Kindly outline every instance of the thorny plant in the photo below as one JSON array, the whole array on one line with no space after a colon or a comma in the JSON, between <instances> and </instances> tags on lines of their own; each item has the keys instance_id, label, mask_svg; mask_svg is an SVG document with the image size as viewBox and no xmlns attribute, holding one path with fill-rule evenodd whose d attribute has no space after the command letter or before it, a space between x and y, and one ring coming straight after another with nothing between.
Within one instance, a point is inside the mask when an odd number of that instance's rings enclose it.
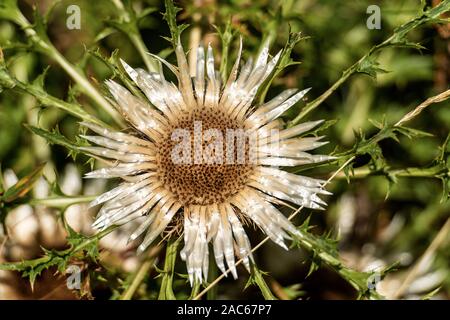
<instances>
[{"instance_id":1,"label":"thorny plant","mask_svg":"<svg viewBox=\"0 0 450 320\"><path fill-rule=\"evenodd\" d=\"M31 95L36 99L42 111L55 108L78 119L104 128L122 130L125 124L103 92L103 87L90 80L84 68L88 59L93 58L103 62L114 78L120 80L135 96L143 98L143 94L129 78L119 58L120 52L115 50L109 57L94 46L87 48L82 60L76 65L69 62L52 44L47 34L47 21L52 10L42 16L35 7L32 23L27 19L19 8L16 0L5 0L0 5L0 19L13 23L23 32L22 41L2 43L0 54L0 86L2 90ZM325 163L287 169L295 174L307 169L318 169L329 178L322 187L342 177L346 178L349 183L372 176L383 176L389 181L389 188L404 177L417 177L438 179L442 181L442 203L447 202L449 191L450 165L448 159L450 135L444 141L436 158L431 165L424 167L409 167L392 169L385 160L380 143L390 138L402 144L402 136L412 139L427 137L428 133L407 126L408 122L417 116L432 104L444 101L450 97L450 89L428 99L397 121L373 122L378 131L368 137L362 132L356 132L353 147L345 149L337 146L333 154L337 159L330 159ZM40 273L52 267L62 274L73 261L102 264L98 241L118 227L113 226L89 236L76 232L65 222L64 211L73 204L85 203L94 200L95 196L66 196L54 183L51 196L44 198L34 198L30 192L38 179L43 176L44 165L40 165L10 188L5 189L0 179L0 223L4 224L9 212L20 204L43 205L57 209L67 232L67 250L48 250L43 248L42 257L18 262L7 262L0 264L0 269L16 271L28 278L32 287ZM158 275L159 293L138 295L161 299L189 298L198 300L206 294L209 299L217 298L217 285L231 269L231 265L222 276L214 268L209 272L208 283L201 284L196 280L189 295L178 294L180 286L185 293L189 287L184 280L188 275L178 273L176 268L183 237L162 235L161 241L153 246L141 259L141 264L135 273L123 278L112 298L131 299L137 294L152 268ZM317 109L355 73L363 73L373 77L386 72L380 68L378 59L383 51L396 48L426 49L421 45L408 39L408 33L425 25L450 23L445 15L450 9L450 0L446 0L428 8L424 0L416 17L395 29L390 37L375 45L355 63L343 72L341 77L318 97L307 103L288 122L288 127L294 126L313 111ZM355 289L358 298L379 299L384 297L370 284L375 275L381 280L395 269L395 265L369 271L359 271L348 266L341 258L338 248L339 241L331 231L320 235L315 232L308 216L297 228L298 233L293 235L291 247L300 248L309 254L310 274L322 266L330 268ZM61 99L47 91L44 84L47 69L32 82L21 80L9 69L9 53L23 50L34 51L52 60L70 76L74 85L70 88L69 99ZM97 42L114 32L120 32L130 40L148 70L155 72L160 68L157 57L147 54L153 48L147 48L140 34L139 22L157 10L153 8L134 8L131 1L111 0L111 4L118 13L117 17L106 22L108 27L96 38ZM166 38L173 46L160 52L160 57L166 57L176 50L180 37L188 35L191 51L198 43L199 24L198 15L202 15L201 10L192 14L193 26L177 23L176 17L179 11L170 0L166 0L164 18L168 25L171 37ZM270 86L287 68L297 64L292 58L293 50L307 39L302 33L289 31L289 35L273 72L258 90L255 100L265 102ZM88 149L88 141L82 138L70 139L63 135L56 126L52 131L33 124L25 124L27 129L46 140L50 144L63 146L74 160ZM216 27L222 52L219 74L225 83L231 66L229 61L239 31L230 19L225 25ZM273 286L266 282L267 274L252 263L247 286L257 286L265 299L287 298L288 288L275 296ZM272 43L283 22L284 8L280 7L262 34L261 43L268 41ZM330 119L313 132L314 136L328 129L336 122ZM303 206L296 208L284 203L291 211L289 220L302 213ZM162 270L155 265L160 250L166 250ZM369 158L368 165L362 168L353 168L361 158ZM258 250L269 238L264 238L251 252ZM448 219L441 231L445 235L449 230ZM90 166L94 165L94 157L88 151ZM241 259L236 262L236 266L242 263ZM432 250L437 250L435 242Z\"/></svg>"}]
</instances>

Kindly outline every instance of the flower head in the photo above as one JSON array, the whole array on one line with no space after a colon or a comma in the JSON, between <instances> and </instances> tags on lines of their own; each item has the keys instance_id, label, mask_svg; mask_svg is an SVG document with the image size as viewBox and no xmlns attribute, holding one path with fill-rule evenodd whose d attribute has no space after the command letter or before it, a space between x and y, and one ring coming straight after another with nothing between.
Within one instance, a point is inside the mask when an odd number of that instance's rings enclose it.
<instances>
[{"instance_id":1,"label":"flower head","mask_svg":"<svg viewBox=\"0 0 450 320\"><path fill-rule=\"evenodd\" d=\"M286 90L268 102L258 106L251 105L259 88L274 70L281 53L269 59L269 46L265 45L255 60L249 59L240 69L241 43L238 56L227 82L222 84L215 66L212 48L198 47L194 78L190 76L185 54L180 44L176 49L178 68L155 56L175 74L178 80L178 86L166 80L162 72L150 73L141 69L134 69L122 62L129 76L149 100L143 100L112 80L106 82L114 99L114 104L130 125L130 133L114 132L91 123L82 124L99 135L84 137L98 146L86 147L85 151L109 161L109 166L86 174L91 178L120 178L124 181L117 187L99 196L91 205L103 205L93 226L100 229L113 225L120 225L139 218L139 226L129 238L133 241L145 233L138 250L143 251L170 226L183 232L184 241L181 257L186 261L190 281L204 281L208 273L208 244L212 242L216 264L223 273L227 266L236 279L235 256L242 258L245 266L249 270L252 257L250 243L242 224L252 221L276 243L287 250L284 240L298 231L274 205L286 202L319 210L324 203L317 194L328 194L322 187L323 181L286 172L278 168L295 166L329 160L328 156L312 155L307 152L322 145L321 137L301 137L322 121L308 122L286 129L279 117L305 95L309 89L301 91L293 89Z\"/></svg>"}]
</instances>

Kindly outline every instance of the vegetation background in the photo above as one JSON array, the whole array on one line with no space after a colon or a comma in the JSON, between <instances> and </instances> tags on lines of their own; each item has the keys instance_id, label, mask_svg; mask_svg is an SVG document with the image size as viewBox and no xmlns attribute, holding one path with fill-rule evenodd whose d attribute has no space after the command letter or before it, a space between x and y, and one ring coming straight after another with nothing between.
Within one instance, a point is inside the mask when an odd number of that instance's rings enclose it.
<instances>
[{"instance_id":1,"label":"vegetation background","mask_svg":"<svg viewBox=\"0 0 450 320\"><path fill-rule=\"evenodd\" d=\"M449 1L288 0L284 1L258 0L196 0L178 2L177 24L190 24L180 38L187 49L198 43L211 43L222 62L235 61L239 35L244 39L244 59L256 54L266 38L272 43L271 53L284 48L283 62L265 98L270 98L287 87L312 88L306 101L298 104L285 115L286 122L325 119L321 132L331 142L320 151L339 155L339 160L306 170L308 175L331 180L326 188L333 193L324 212L301 210L294 220L310 238L287 252L269 241L255 251L257 265L250 276L241 266L239 279L225 278L207 288L206 298L280 299L431 298L446 299L450 297L450 243L449 158L450 105L449 101L450 47ZM169 1L73 0L63 1L1 0L0 5L0 145L0 299L137 299L198 298L203 287L189 288L185 267L177 255L177 244L162 242L143 257L135 257L135 244L126 244L127 230L120 229L95 236L89 226L95 213L85 204L108 186L103 181L87 181L81 178L95 164L76 149L80 143L78 122L91 114L114 126L108 111L91 89L104 93L103 80L124 75L117 62L119 57L134 67L151 67L153 62L146 50L175 62L170 42L171 30L167 22L175 19L172 11L163 16ZM82 28L71 30L66 26L69 5L80 6ZM380 8L381 29L367 28L368 7L375 4ZM66 278L80 271L81 288L68 288ZM429 98L438 96L424 104L424 110L399 123L400 119ZM263 239L263 234L248 229L253 246ZM211 282L219 276L212 270Z\"/></svg>"}]
</instances>

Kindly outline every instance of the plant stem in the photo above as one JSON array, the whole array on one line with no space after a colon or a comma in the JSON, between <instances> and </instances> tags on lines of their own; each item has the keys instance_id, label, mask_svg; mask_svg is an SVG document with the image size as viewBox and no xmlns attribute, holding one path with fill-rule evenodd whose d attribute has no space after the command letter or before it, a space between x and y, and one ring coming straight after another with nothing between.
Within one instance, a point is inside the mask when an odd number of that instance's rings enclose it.
<instances>
[{"instance_id":1,"label":"plant stem","mask_svg":"<svg viewBox=\"0 0 450 320\"><path fill-rule=\"evenodd\" d=\"M176 259L177 258L178 248L181 240L180 236L176 241L170 239L166 247L166 255L164 265L164 272L162 276L162 281L159 294L158 296L158 300L176 300L176 297L173 291L172 284L173 286L173 278Z\"/></svg>"},{"instance_id":2,"label":"plant stem","mask_svg":"<svg viewBox=\"0 0 450 320\"><path fill-rule=\"evenodd\" d=\"M28 37L36 46L40 51L56 61L81 88L85 94L91 98L94 101L116 121L119 125L123 125L123 121L119 114L114 109L110 103L98 92L86 78L85 76L66 60L48 40L49 39L42 39L22 13L20 13L19 18L15 20L24 31Z\"/></svg>"},{"instance_id":3,"label":"plant stem","mask_svg":"<svg viewBox=\"0 0 450 320\"><path fill-rule=\"evenodd\" d=\"M411 120L412 119L418 115L426 108L430 105L434 103L438 103L447 100L450 96L450 89L439 94L434 96L427 99L423 102L417 107L413 110L407 114L400 120L394 125L396 126L400 126L404 123Z\"/></svg>"},{"instance_id":4,"label":"plant stem","mask_svg":"<svg viewBox=\"0 0 450 320\"><path fill-rule=\"evenodd\" d=\"M384 176L407 177L423 177L438 178L443 173L448 170L446 170L445 166L439 164L433 167L425 168L417 168L419 167L409 168L388 170L376 171L372 170L368 167L354 169L349 177L349 178L354 179L361 179L365 178L369 176ZM347 177L344 172L340 172L335 178L341 179ZM447 177L450 172L446 172Z\"/></svg>"},{"instance_id":5,"label":"plant stem","mask_svg":"<svg viewBox=\"0 0 450 320\"><path fill-rule=\"evenodd\" d=\"M148 252L148 256L145 260L141 265L134 278L131 284L122 295L119 300L131 300L134 294L150 271L154 264L156 255L158 254L161 248L160 246L155 246Z\"/></svg>"},{"instance_id":6,"label":"plant stem","mask_svg":"<svg viewBox=\"0 0 450 320\"><path fill-rule=\"evenodd\" d=\"M111 0L121 14L123 21L130 26L132 32L124 32L125 34L130 40L140 55L149 72L157 72L159 68L157 62L148 53L149 51L143 40L138 27L134 12L130 13L129 10L133 10L124 6L121 0Z\"/></svg>"},{"instance_id":7,"label":"plant stem","mask_svg":"<svg viewBox=\"0 0 450 320\"><path fill-rule=\"evenodd\" d=\"M209 279L216 279L218 276L218 269L216 263L215 265L215 260L213 256L214 255L209 255L210 262L209 275ZM217 295L218 289L217 287L213 287L212 289L207 292L207 300L215 300L217 299Z\"/></svg>"},{"instance_id":8,"label":"plant stem","mask_svg":"<svg viewBox=\"0 0 450 320\"><path fill-rule=\"evenodd\" d=\"M257 266L253 264L252 267L252 274L253 280L258 286L263 296L266 300L277 300L277 299L273 294L269 287L264 279L262 272L259 270Z\"/></svg>"},{"instance_id":9,"label":"plant stem","mask_svg":"<svg viewBox=\"0 0 450 320\"><path fill-rule=\"evenodd\" d=\"M21 261L20 262L2 263L0 265L0 270L23 271L28 268L28 269L32 269L37 267L42 264L47 264L51 260L56 257L62 257L71 256L82 250L87 246L94 242L99 240L113 231L118 227L116 226L112 226L92 236L88 237L82 242L76 246L65 250L59 251L54 251L55 256L46 255L42 257L31 260Z\"/></svg>"},{"instance_id":10,"label":"plant stem","mask_svg":"<svg viewBox=\"0 0 450 320\"><path fill-rule=\"evenodd\" d=\"M84 120L98 124L102 126L108 126L99 120L95 117L86 112L80 105L72 103L67 102L63 100L57 98L49 94L42 89L38 86L22 82L12 76L8 71L4 65L0 65L0 85L5 88L16 90L20 92L25 92L31 95L37 99L42 105L50 107L54 107L62 110L80 119Z\"/></svg>"},{"instance_id":11,"label":"plant stem","mask_svg":"<svg viewBox=\"0 0 450 320\"><path fill-rule=\"evenodd\" d=\"M32 205L44 205L49 207L60 208L65 208L74 204L84 203L93 201L94 199L98 197L99 196L75 196L73 197L58 197L46 198L34 199L30 200L29 204Z\"/></svg>"},{"instance_id":12,"label":"plant stem","mask_svg":"<svg viewBox=\"0 0 450 320\"><path fill-rule=\"evenodd\" d=\"M157 63L154 60L148 53L149 51L144 42L139 32L135 34L130 34L129 37L131 42L132 42L139 53L146 66L147 70L151 72L157 72L159 68Z\"/></svg>"}]
</instances>

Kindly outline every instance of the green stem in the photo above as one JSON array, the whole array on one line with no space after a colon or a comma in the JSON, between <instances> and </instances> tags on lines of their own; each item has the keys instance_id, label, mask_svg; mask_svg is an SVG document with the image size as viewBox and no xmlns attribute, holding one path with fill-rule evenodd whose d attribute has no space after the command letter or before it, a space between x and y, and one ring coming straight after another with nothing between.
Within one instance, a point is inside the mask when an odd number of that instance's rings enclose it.
<instances>
[{"instance_id":1,"label":"green stem","mask_svg":"<svg viewBox=\"0 0 450 320\"><path fill-rule=\"evenodd\" d=\"M105 111L120 125L122 125L123 121L119 114L114 109L112 106L92 85L81 72L80 72L65 59L47 39L45 40L40 37L26 18L20 13L19 17L16 21L28 37L36 46L40 51L56 61L81 88L83 92L99 105Z\"/></svg>"},{"instance_id":2,"label":"green stem","mask_svg":"<svg viewBox=\"0 0 450 320\"><path fill-rule=\"evenodd\" d=\"M116 229L119 226L112 226L88 238L77 246L71 249L69 249L69 255L72 255L82 250L87 246L94 242L98 241Z\"/></svg>"},{"instance_id":3,"label":"green stem","mask_svg":"<svg viewBox=\"0 0 450 320\"><path fill-rule=\"evenodd\" d=\"M145 278L149 273L154 264L157 255L160 251L161 247L157 246L151 249L147 254L147 257L141 265L134 278L131 284L124 292L120 298L120 300L131 300Z\"/></svg>"},{"instance_id":4,"label":"green stem","mask_svg":"<svg viewBox=\"0 0 450 320\"><path fill-rule=\"evenodd\" d=\"M159 70L158 63L148 53L149 51L143 40L139 30L138 26L134 12L129 12L129 8L124 6L121 0L111 0L121 14L121 16L124 20L124 22L130 26L132 32L124 32L128 37L140 55L145 64L147 69L151 72L156 72Z\"/></svg>"},{"instance_id":5,"label":"green stem","mask_svg":"<svg viewBox=\"0 0 450 320\"><path fill-rule=\"evenodd\" d=\"M269 287L264 279L262 272L261 272L255 264L252 264L252 280L256 283L260 290L263 296L266 300L277 300L277 299L273 294Z\"/></svg>"},{"instance_id":6,"label":"green stem","mask_svg":"<svg viewBox=\"0 0 450 320\"><path fill-rule=\"evenodd\" d=\"M209 277L210 281L214 281L218 276L219 275L217 266L215 260L215 258L210 253L209 257L210 261L209 273ZM217 286L213 286L207 293L207 300L216 300L217 298L218 288Z\"/></svg>"},{"instance_id":7,"label":"green stem","mask_svg":"<svg viewBox=\"0 0 450 320\"><path fill-rule=\"evenodd\" d=\"M197 299L196 298L200 290L200 282L196 280L194 280L194 284L192 288L191 293L188 299L189 300Z\"/></svg>"},{"instance_id":8,"label":"green stem","mask_svg":"<svg viewBox=\"0 0 450 320\"><path fill-rule=\"evenodd\" d=\"M297 245L310 252L321 261L338 273L358 291L360 297L365 296L374 299L380 299L383 297L375 291L370 289L368 285L371 273L359 272L346 267L340 260L338 254L333 247L328 247L324 239L318 237L306 231L301 228L298 235L293 238L297 241Z\"/></svg>"}]
</instances>

